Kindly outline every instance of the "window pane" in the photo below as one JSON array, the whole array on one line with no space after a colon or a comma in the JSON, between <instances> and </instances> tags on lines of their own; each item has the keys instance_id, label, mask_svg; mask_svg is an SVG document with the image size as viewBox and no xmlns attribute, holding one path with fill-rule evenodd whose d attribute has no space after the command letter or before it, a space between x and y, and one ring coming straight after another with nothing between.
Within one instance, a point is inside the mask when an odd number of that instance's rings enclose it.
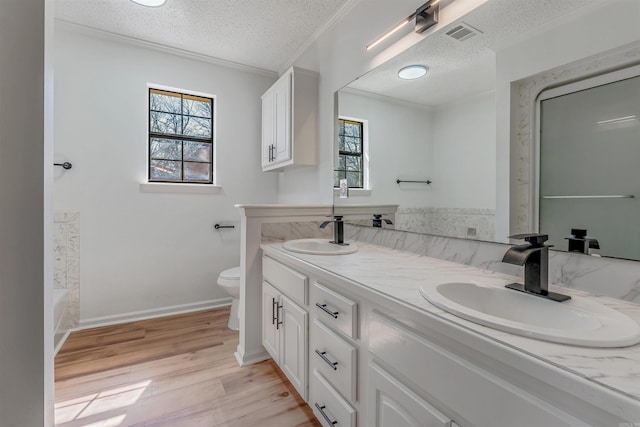
<instances>
[{"instance_id":1,"label":"window pane","mask_svg":"<svg viewBox=\"0 0 640 427\"><path fill-rule=\"evenodd\" d=\"M359 137L360 137L360 125L358 124L350 123L346 123L345 126L345 132L344 132L346 136Z\"/></svg>"},{"instance_id":2,"label":"window pane","mask_svg":"<svg viewBox=\"0 0 640 427\"><path fill-rule=\"evenodd\" d=\"M184 180L186 181L211 182L211 164L207 163L198 163L184 162Z\"/></svg>"},{"instance_id":3,"label":"window pane","mask_svg":"<svg viewBox=\"0 0 640 427\"><path fill-rule=\"evenodd\" d=\"M205 118L212 118L212 103L208 101L204 101L204 98L198 98L185 95L183 102L183 115L197 116Z\"/></svg>"},{"instance_id":4,"label":"window pane","mask_svg":"<svg viewBox=\"0 0 640 427\"><path fill-rule=\"evenodd\" d=\"M151 150L150 154L152 159L180 160L181 160L182 156L182 145L181 141L172 140L168 139L162 139L153 138L151 141Z\"/></svg>"},{"instance_id":5,"label":"window pane","mask_svg":"<svg viewBox=\"0 0 640 427\"><path fill-rule=\"evenodd\" d=\"M150 160L150 180L175 181L181 181L181 162L177 161L159 160Z\"/></svg>"},{"instance_id":6,"label":"window pane","mask_svg":"<svg viewBox=\"0 0 640 427\"><path fill-rule=\"evenodd\" d=\"M339 183L340 179L345 179L346 177L346 173L343 171L334 171L334 187L339 187Z\"/></svg>"},{"instance_id":7,"label":"window pane","mask_svg":"<svg viewBox=\"0 0 640 427\"><path fill-rule=\"evenodd\" d=\"M211 137L211 119L206 119L188 116L183 116L183 120L184 128L183 134L186 136L191 136L207 138Z\"/></svg>"},{"instance_id":8,"label":"window pane","mask_svg":"<svg viewBox=\"0 0 640 427\"><path fill-rule=\"evenodd\" d=\"M345 147L343 151L349 152L352 153L359 153L361 152L360 143L360 139L355 137L345 137Z\"/></svg>"},{"instance_id":9,"label":"window pane","mask_svg":"<svg viewBox=\"0 0 640 427\"><path fill-rule=\"evenodd\" d=\"M351 187L361 188L362 186L362 175L358 172L347 172L346 175L347 173L348 186Z\"/></svg>"},{"instance_id":10,"label":"window pane","mask_svg":"<svg viewBox=\"0 0 640 427\"><path fill-rule=\"evenodd\" d=\"M341 151L345 151L345 140L344 136L340 136L338 140L338 150Z\"/></svg>"},{"instance_id":11,"label":"window pane","mask_svg":"<svg viewBox=\"0 0 640 427\"><path fill-rule=\"evenodd\" d=\"M169 92L160 91L156 90L150 90L150 109L160 111L179 114L181 113L181 99L180 94L172 94Z\"/></svg>"},{"instance_id":12,"label":"window pane","mask_svg":"<svg viewBox=\"0 0 640 427\"><path fill-rule=\"evenodd\" d=\"M346 162L345 157L344 155L340 155L338 158L338 164L336 168L336 170L340 170L342 171L346 170Z\"/></svg>"},{"instance_id":13,"label":"window pane","mask_svg":"<svg viewBox=\"0 0 640 427\"><path fill-rule=\"evenodd\" d=\"M340 136L344 136L345 134L345 125L344 121L340 121L339 124L339 134Z\"/></svg>"},{"instance_id":14,"label":"window pane","mask_svg":"<svg viewBox=\"0 0 640 427\"><path fill-rule=\"evenodd\" d=\"M184 160L189 161L210 162L212 158L211 156L212 152L212 144L186 141L184 141Z\"/></svg>"},{"instance_id":15,"label":"window pane","mask_svg":"<svg viewBox=\"0 0 640 427\"><path fill-rule=\"evenodd\" d=\"M181 116L176 114L163 113L157 112L150 112L150 132L156 133L169 134L181 134Z\"/></svg>"},{"instance_id":16,"label":"window pane","mask_svg":"<svg viewBox=\"0 0 640 427\"><path fill-rule=\"evenodd\" d=\"M351 171L360 171L362 170L361 161L361 157L351 156L346 156L346 170Z\"/></svg>"}]
</instances>

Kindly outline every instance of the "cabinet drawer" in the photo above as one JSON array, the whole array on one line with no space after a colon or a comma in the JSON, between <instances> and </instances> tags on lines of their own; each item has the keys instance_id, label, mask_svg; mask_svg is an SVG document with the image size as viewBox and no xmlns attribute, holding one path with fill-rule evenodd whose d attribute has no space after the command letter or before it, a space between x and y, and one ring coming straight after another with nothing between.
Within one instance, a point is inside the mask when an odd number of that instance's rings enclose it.
<instances>
[{"instance_id":1,"label":"cabinet drawer","mask_svg":"<svg viewBox=\"0 0 640 427\"><path fill-rule=\"evenodd\" d=\"M345 427L356 427L356 412L354 408L338 394L338 393L322 376L318 371L314 370L311 380L310 404L316 417L324 427L332 427L336 426Z\"/></svg>"},{"instance_id":2,"label":"cabinet drawer","mask_svg":"<svg viewBox=\"0 0 640 427\"><path fill-rule=\"evenodd\" d=\"M455 408L456 413L478 427L512 426L527 427L554 426L586 426L583 422L565 413L546 402L536 397L444 349L397 322L381 314L374 312L369 316L369 344L371 353L395 369L417 388L422 390L438 402L447 402Z\"/></svg>"},{"instance_id":3,"label":"cabinet drawer","mask_svg":"<svg viewBox=\"0 0 640 427\"><path fill-rule=\"evenodd\" d=\"M357 303L347 298L332 290L325 287L318 283L313 283L313 295L311 303L313 309L319 318L323 320L326 324L343 332L353 339L357 338Z\"/></svg>"},{"instance_id":4,"label":"cabinet drawer","mask_svg":"<svg viewBox=\"0 0 640 427\"><path fill-rule=\"evenodd\" d=\"M308 301L307 295L308 281L308 277L268 257L263 257L263 278L282 292L301 305L306 306Z\"/></svg>"},{"instance_id":5,"label":"cabinet drawer","mask_svg":"<svg viewBox=\"0 0 640 427\"><path fill-rule=\"evenodd\" d=\"M322 374L337 390L343 396L351 402L355 402L356 398L357 353L356 348L340 337L316 319L311 326L310 337L310 347L309 356L311 360L310 366Z\"/></svg>"}]
</instances>

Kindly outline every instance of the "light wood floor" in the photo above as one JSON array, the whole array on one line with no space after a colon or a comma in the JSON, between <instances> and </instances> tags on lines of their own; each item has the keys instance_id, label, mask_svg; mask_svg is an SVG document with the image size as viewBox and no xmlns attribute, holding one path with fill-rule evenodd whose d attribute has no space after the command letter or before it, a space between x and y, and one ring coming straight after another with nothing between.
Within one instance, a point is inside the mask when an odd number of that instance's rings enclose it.
<instances>
[{"instance_id":1,"label":"light wood floor","mask_svg":"<svg viewBox=\"0 0 640 427\"><path fill-rule=\"evenodd\" d=\"M230 309L225 308L93 329L72 333L55 359L56 390L56 427L63 427L193 427L234 426L269 427L320 426L311 411L276 365L271 360L246 367L239 367L233 355L238 343L238 333L226 328Z\"/></svg>"}]
</instances>

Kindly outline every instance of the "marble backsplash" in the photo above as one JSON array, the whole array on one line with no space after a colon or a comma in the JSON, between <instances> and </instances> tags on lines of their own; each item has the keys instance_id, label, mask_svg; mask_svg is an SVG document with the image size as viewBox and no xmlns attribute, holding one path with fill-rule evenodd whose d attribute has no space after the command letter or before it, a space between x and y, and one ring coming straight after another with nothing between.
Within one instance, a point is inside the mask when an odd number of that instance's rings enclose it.
<instances>
[{"instance_id":1,"label":"marble backsplash","mask_svg":"<svg viewBox=\"0 0 640 427\"><path fill-rule=\"evenodd\" d=\"M507 244L420 234L387 229L378 229L353 225L345 225L345 239L363 242L481 268L497 272L523 277L523 267L507 264L501 261L504 254L509 247ZM640 262L609 258L604 258L550 250L549 281L554 284L640 304Z\"/></svg>"},{"instance_id":2,"label":"marble backsplash","mask_svg":"<svg viewBox=\"0 0 640 427\"><path fill-rule=\"evenodd\" d=\"M262 242L278 242L297 239L308 238L322 238L333 239L333 225L329 224L324 228L320 228L321 222L312 222L269 223L262 223Z\"/></svg>"},{"instance_id":3,"label":"marble backsplash","mask_svg":"<svg viewBox=\"0 0 640 427\"><path fill-rule=\"evenodd\" d=\"M61 317L61 321L56 334L56 339L60 339L66 330L77 327L79 322L80 284L80 214L76 212L56 212L54 216L54 289L66 289L67 303L60 307L67 307L64 313L56 314L56 318Z\"/></svg>"},{"instance_id":4,"label":"marble backsplash","mask_svg":"<svg viewBox=\"0 0 640 427\"><path fill-rule=\"evenodd\" d=\"M436 235L483 240L494 240L495 234L495 209L449 208L417 207L419 208L398 208L395 217L395 226L389 227L398 230Z\"/></svg>"}]
</instances>

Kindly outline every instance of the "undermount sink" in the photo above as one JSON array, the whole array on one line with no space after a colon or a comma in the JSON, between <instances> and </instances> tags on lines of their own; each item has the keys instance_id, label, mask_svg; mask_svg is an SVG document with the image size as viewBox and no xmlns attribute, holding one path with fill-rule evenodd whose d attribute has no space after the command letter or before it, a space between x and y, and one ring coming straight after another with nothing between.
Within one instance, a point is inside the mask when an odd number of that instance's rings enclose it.
<instances>
[{"instance_id":1,"label":"undermount sink","mask_svg":"<svg viewBox=\"0 0 640 427\"><path fill-rule=\"evenodd\" d=\"M583 298L575 297L563 303L548 300L501 287L461 282L454 282L431 286L423 285L420 289L422 296L436 306L454 315L479 324L526 337L565 344L593 347L623 347L637 344L640 340L640 325L624 314L598 303Z\"/></svg>"},{"instance_id":2,"label":"undermount sink","mask_svg":"<svg viewBox=\"0 0 640 427\"><path fill-rule=\"evenodd\" d=\"M356 253L359 247L353 244L337 245L325 239L300 239L296 240L293 240L283 243L283 248L289 251L306 254L323 255L341 255Z\"/></svg>"}]
</instances>

